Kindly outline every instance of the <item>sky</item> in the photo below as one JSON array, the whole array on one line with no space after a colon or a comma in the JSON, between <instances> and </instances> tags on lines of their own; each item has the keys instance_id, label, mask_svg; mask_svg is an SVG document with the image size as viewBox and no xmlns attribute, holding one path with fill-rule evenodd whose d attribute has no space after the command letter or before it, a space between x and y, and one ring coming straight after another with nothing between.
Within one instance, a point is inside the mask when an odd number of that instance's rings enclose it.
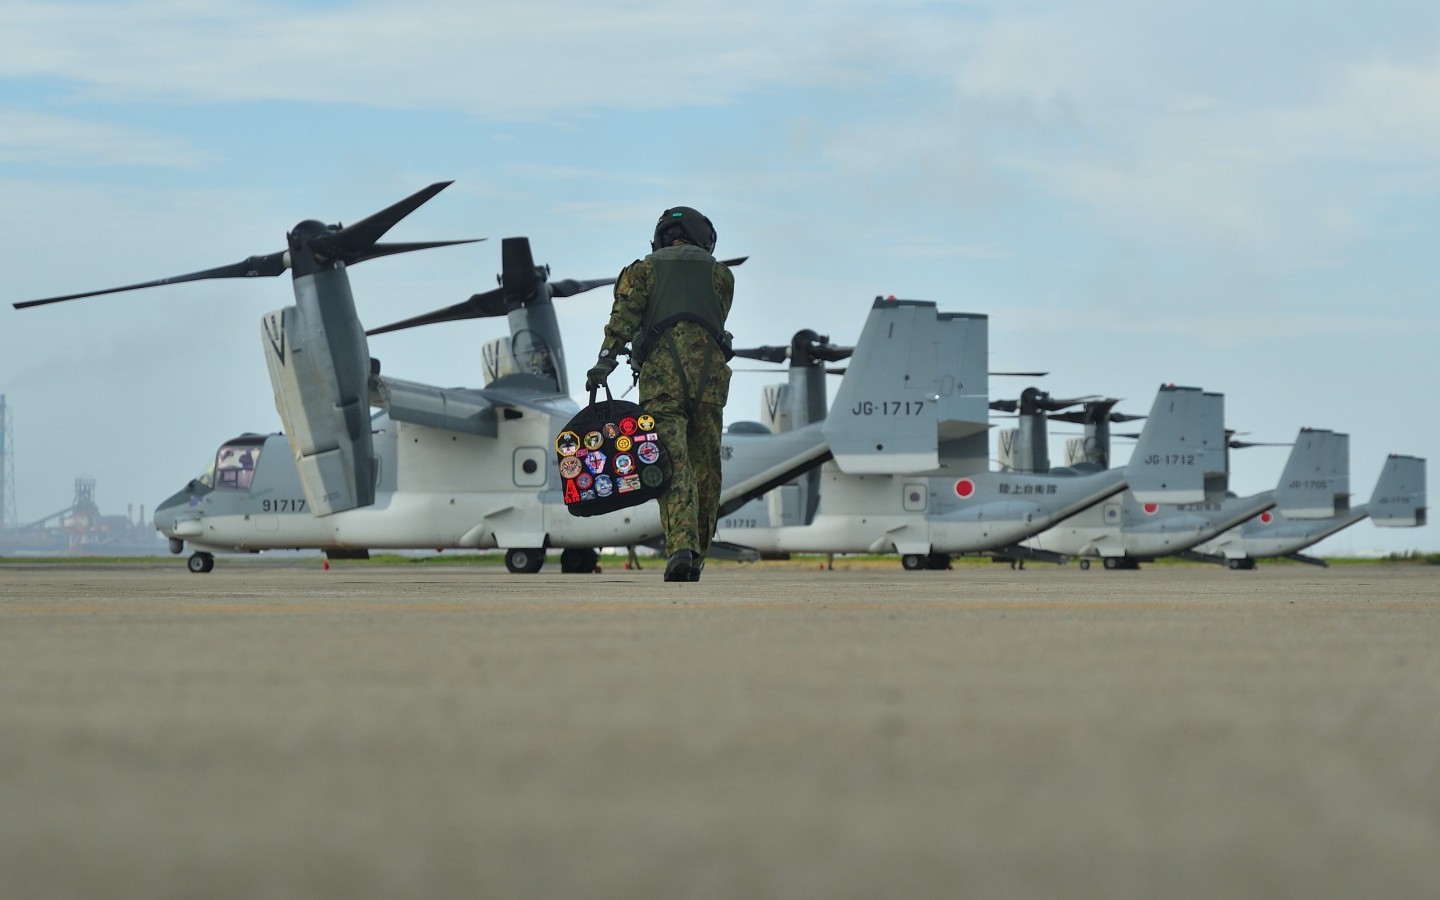
<instances>
[{"instance_id":1,"label":"sky","mask_svg":"<svg viewBox=\"0 0 1440 900\"><path fill-rule=\"evenodd\" d=\"M455 182L387 235L398 242L486 237L484 242L371 261L350 271L358 308L367 328L449 305L495 285L501 237L524 235L555 278L608 278L645 252L659 211L684 203L715 221L719 257L745 255L729 325L738 345L783 344L805 327L853 344L876 295L935 301L941 310L988 314L992 371L1047 370L1044 379L992 378L992 397L1015 397L1031 383L1057 396L1105 395L1142 414L1165 382L1224 392L1228 425L1253 442L1290 442L1302 426L1349 433L1353 502L1366 502L1387 453L1440 459L1434 392L1440 383L1440 252L1440 5L1416 0L1370 2L925 2L921 0L740 0L705 7L647 2L273 2L0 0L0 273L0 385L9 413L15 516L22 524L70 506L77 477L93 478L103 512L149 511L202 469L225 438L280 429L260 342L260 316L293 302L288 277L200 282L16 311L10 303L192 272L283 249L285 232L302 219L354 222L437 180ZM480 344L505 333L501 320L475 320L374 338L369 348L390 375L439 385L480 385ZM557 301L574 396L597 349L612 297L603 289ZM1317 546L1322 555L1440 549L1440 528L1380 529L1366 521ZM1234 454L1230 488L1243 496L1275 487L1288 450L1260 446ZM761 388L784 375L738 359L726 421L760 418Z\"/></svg>"}]
</instances>

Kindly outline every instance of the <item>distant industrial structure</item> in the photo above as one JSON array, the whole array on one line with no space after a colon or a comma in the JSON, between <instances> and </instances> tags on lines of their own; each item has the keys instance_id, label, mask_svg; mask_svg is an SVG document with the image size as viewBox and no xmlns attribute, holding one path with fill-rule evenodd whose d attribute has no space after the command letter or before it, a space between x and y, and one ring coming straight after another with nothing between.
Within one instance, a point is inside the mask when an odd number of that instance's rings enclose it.
<instances>
[{"instance_id":1,"label":"distant industrial structure","mask_svg":"<svg viewBox=\"0 0 1440 900\"><path fill-rule=\"evenodd\" d=\"M0 394L0 556L60 556L159 555L166 552L165 541L146 519L144 506L136 517L129 506L125 515L103 515L94 500L95 480L90 478L76 478L74 500L70 506L29 523L20 523L16 514L13 439L5 396Z\"/></svg>"},{"instance_id":2,"label":"distant industrial structure","mask_svg":"<svg viewBox=\"0 0 1440 900\"><path fill-rule=\"evenodd\" d=\"M14 509L14 499L10 486L13 482L13 450L11 444L6 397L0 393L0 533L10 527L17 519Z\"/></svg>"}]
</instances>

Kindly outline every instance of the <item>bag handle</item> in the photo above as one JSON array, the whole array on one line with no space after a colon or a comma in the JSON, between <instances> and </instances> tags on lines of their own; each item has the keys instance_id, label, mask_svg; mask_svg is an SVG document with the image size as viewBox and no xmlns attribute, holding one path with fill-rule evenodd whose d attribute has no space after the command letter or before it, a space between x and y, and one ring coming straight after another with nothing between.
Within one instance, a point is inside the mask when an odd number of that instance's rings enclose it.
<instances>
[{"instance_id":1,"label":"bag handle","mask_svg":"<svg viewBox=\"0 0 1440 900\"><path fill-rule=\"evenodd\" d=\"M614 399L608 386L608 382L602 382L601 384L604 388L607 403L613 403ZM597 394L598 389L591 389L589 393L589 406L596 406Z\"/></svg>"}]
</instances>

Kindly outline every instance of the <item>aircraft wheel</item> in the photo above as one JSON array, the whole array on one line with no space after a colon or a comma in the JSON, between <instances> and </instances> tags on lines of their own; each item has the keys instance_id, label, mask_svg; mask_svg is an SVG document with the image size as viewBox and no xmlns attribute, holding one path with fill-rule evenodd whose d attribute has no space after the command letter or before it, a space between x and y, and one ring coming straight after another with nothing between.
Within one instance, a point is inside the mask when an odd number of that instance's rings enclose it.
<instances>
[{"instance_id":1,"label":"aircraft wheel","mask_svg":"<svg viewBox=\"0 0 1440 900\"><path fill-rule=\"evenodd\" d=\"M214 567L214 556L208 553L196 552L191 555L187 561L187 567L190 572L198 574L211 572Z\"/></svg>"},{"instance_id":2,"label":"aircraft wheel","mask_svg":"<svg viewBox=\"0 0 1440 900\"><path fill-rule=\"evenodd\" d=\"M1254 559L1248 557L1241 559L1231 559L1227 561L1228 567L1233 570L1252 570L1256 568Z\"/></svg>"},{"instance_id":3,"label":"aircraft wheel","mask_svg":"<svg viewBox=\"0 0 1440 900\"><path fill-rule=\"evenodd\" d=\"M560 558L561 569L562 573L581 574L595 573L599 560L599 553L589 548L568 548L562 551Z\"/></svg>"},{"instance_id":4,"label":"aircraft wheel","mask_svg":"<svg viewBox=\"0 0 1440 900\"><path fill-rule=\"evenodd\" d=\"M1116 557L1105 557L1103 561L1104 568L1108 570L1113 570L1121 568L1121 560Z\"/></svg>"},{"instance_id":5,"label":"aircraft wheel","mask_svg":"<svg viewBox=\"0 0 1440 900\"><path fill-rule=\"evenodd\" d=\"M512 548L505 553L505 561L507 568L511 573L522 574L534 574L539 572L544 565L545 557L543 549L532 549Z\"/></svg>"},{"instance_id":6,"label":"aircraft wheel","mask_svg":"<svg viewBox=\"0 0 1440 900\"><path fill-rule=\"evenodd\" d=\"M951 557L948 553L932 552L927 556L925 567L932 570L948 570L951 566Z\"/></svg>"},{"instance_id":7,"label":"aircraft wheel","mask_svg":"<svg viewBox=\"0 0 1440 900\"><path fill-rule=\"evenodd\" d=\"M1090 567L1090 560L1086 559L1081 559L1079 562L1079 566L1081 570L1088 570Z\"/></svg>"},{"instance_id":8,"label":"aircraft wheel","mask_svg":"<svg viewBox=\"0 0 1440 900\"><path fill-rule=\"evenodd\" d=\"M904 554L901 560L903 568L908 571L917 571L925 568L928 560L928 556L917 554Z\"/></svg>"}]
</instances>

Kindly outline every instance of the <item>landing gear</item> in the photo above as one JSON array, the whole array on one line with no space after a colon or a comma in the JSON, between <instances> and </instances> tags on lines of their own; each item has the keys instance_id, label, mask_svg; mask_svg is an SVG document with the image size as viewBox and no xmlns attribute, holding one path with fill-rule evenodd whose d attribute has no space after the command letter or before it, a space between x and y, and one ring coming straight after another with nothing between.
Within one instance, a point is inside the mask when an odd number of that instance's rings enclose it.
<instances>
[{"instance_id":1,"label":"landing gear","mask_svg":"<svg viewBox=\"0 0 1440 900\"><path fill-rule=\"evenodd\" d=\"M198 574L211 572L214 567L214 558L212 554L203 552L195 552L187 559L187 567L190 572Z\"/></svg>"},{"instance_id":2,"label":"landing gear","mask_svg":"<svg viewBox=\"0 0 1440 900\"><path fill-rule=\"evenodd\" d=\"M587 548L568 548L563 550L560 556L561 572L572 574L586 574L596 572L599 560L599 553L593 549Z\"/></svg>"},{"instance_id":3,"label":"landing gear","mask_svg":"<svg viewBox=\"0 0 1440 900\"><path fill-rule=\"evenodd\" d=\"M1230 570L1254 570L1256 567L1256 561L1252 558L1247 557L1239 559L1231 559L1227 560L1227 565Z\"/></svg>"},{"instance_id":4,"label":"landing gear","mask_svg":"<svg viewBox=\"0 0 1440 900\"><path fill-rule=\"evenodd\" d=\"M1079 566L1082 571L1090 568L1090 559L1081 559L1079 562Z\"/></svg>"},{"instance_id":5,"label":"landing gear","mask_svg":"<svg viewBox=\"0 0 1440 900\"><path fill-rule=\"evenodd\" d=\"M933 570L947 570L951 568L952 557L949 553L934 552L925 554L904 554L901 559L902 567L908 571Z\"/></svg>"},{"instance_id":6,"label":"landing gear","mask_svg":"<svg viewBox=\"0 0 1440 900\"><path fill-rule=\"evenodd\" d=\"M534 574L539 572L545 563L545 554L543 549L529 549L513 548L505 552L505 563L509 572L519 574Z\"/></svg>"},{"instance_id":7,"label":"landing gear","mask_svg":"<svg viewBox=\"0 0 1440 900\"><path fill-rule=\"evenodd\" d=\"M1104 568L1108 570L1139 570L1139 565L1138 561L1129 557L1104 557L1103 562Z\"/></svg>"}]
</instances>

